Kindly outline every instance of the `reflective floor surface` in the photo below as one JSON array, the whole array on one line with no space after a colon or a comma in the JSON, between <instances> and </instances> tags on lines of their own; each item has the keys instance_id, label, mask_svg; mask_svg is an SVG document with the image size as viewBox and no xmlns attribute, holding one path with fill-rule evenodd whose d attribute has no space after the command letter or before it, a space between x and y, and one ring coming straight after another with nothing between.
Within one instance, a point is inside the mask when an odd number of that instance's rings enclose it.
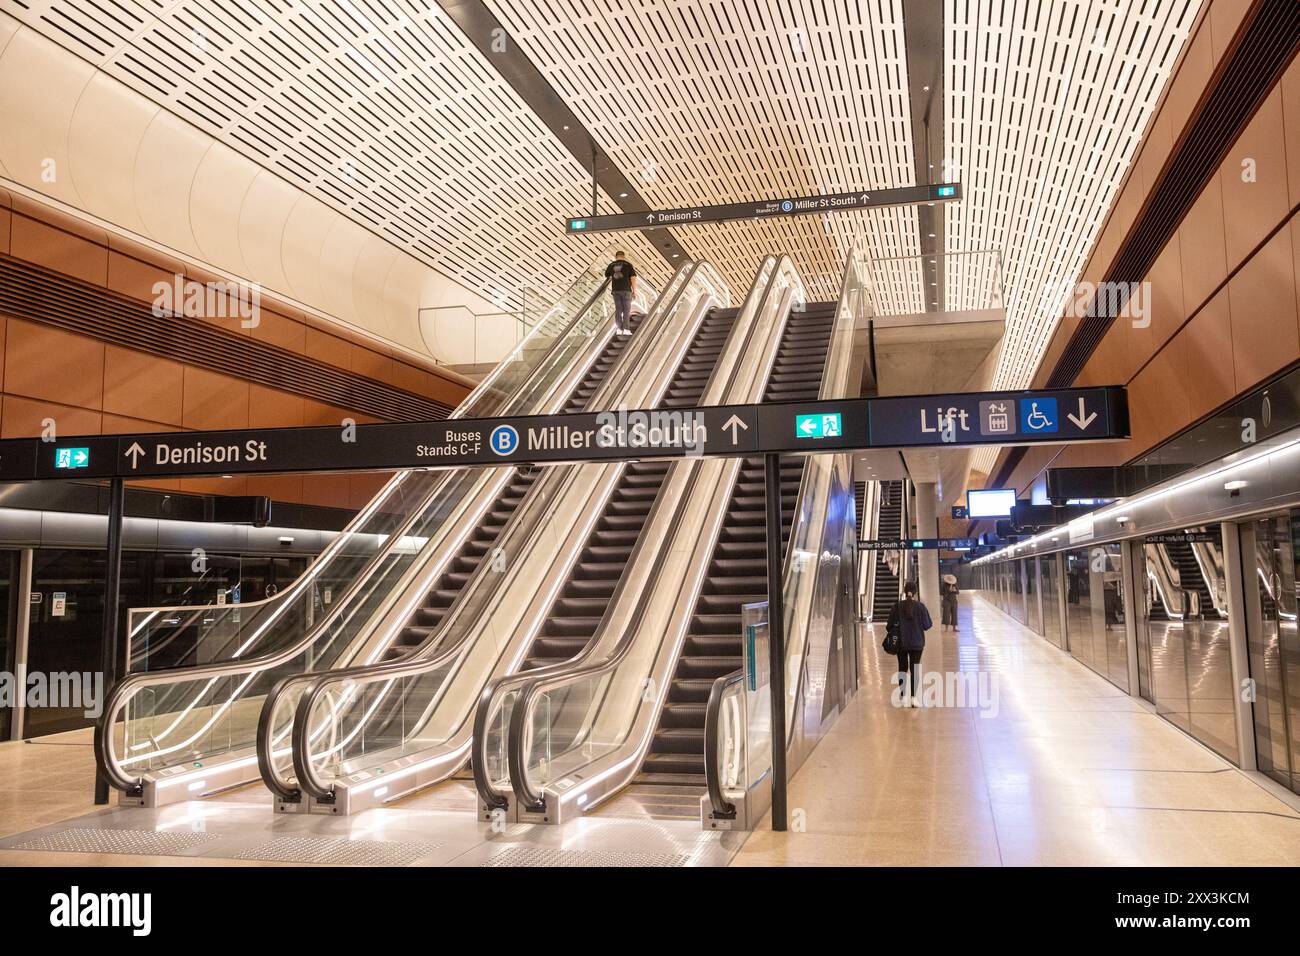
<instances>
[{"instance_id":1,"label":"reflective floor surface","mask_svg":"<svg viewBox=\"0 0 1300 956\"><path fill-rule=\"evenodd\" d=\"M773 834L766 819L754 834L702 833L688 805L655 793L633 793L566 827L512 826L499 833L473 819L473 786L458 779L387 808L347 818L271 814L268 795L259 787L158 810L93 807L93 765L88 732L0 746L0 865L348 865L749 865L1300 865L1300 813L1114 685L980 598L964 594L958 634L930 631L922 708L900 709L890 703L894 659L878 651L879 637L867 632L861 691L791 782L792 831Z\"/></svg>"},{"instance_id":2,"label":"reflective floor surface","mask_svg":"<svg viewBox=\"0 0 1300 956\"><path fill-rule=\"evenodd\" d=\"M658 819L631 810L629 801L616 801L622 812L583 818L565 826L509 825L497 830L475 821L473 783L457 779L385 808L347 817L273 814L269 794L258 784L212 798L155 809L93 806L94 772L88 731L32 743L0 744L0 866L213 865L561 866L724 866L742 843L745 835L700 831L697 794L694 798L696 811L690 818Z\"/></svg>"},{"instance_id":3,"label":"reflective floor surface","mask_svg":"<svg viewBox=\"0 0 1300 956\"><path fill-rule=\"evenodd\" d=\"M950 685L953 695L929 695L946 705L907 709L891 706L889 681L896 663L879 650L880 635L867 635L861 692L793 779L790 797L792 832L756 831L731 865L768 866L811 864L921 865L1300 865L1300 813L1093 671L980 598L963 594L958 633L931 631L923 664ZM953 706L959 678L974 685L962 706Z\"/></svg>"}]
</instances>

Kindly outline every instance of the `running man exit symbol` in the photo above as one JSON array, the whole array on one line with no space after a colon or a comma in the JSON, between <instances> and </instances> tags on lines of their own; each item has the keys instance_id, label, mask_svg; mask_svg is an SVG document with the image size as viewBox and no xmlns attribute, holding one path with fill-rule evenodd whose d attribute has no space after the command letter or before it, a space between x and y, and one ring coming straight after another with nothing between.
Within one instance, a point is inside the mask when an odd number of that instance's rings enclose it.
<instances>
[{"instance_id":1,"label":"running man exit symbol","mask_svg":"<svg viewBox=\"0 0 1300 956\"><path fill-rule=\"evenodd\" d=\"M89 463L89 448L68 448L56 449L55 468L60 469L77 469L87 467Z\"/></svg>"},{"instance_id":2,"label":"running man exit symbol","mask_svg":"<svg viewBox=\"0 0 1300 956\"><path fill-rule=\"evenodd\" d=\"M814 414L797 414L795 422L796 437L815 439L838 437L842 436L842 418L840 413L824 414Z\"/></svg>"}]
</instances>

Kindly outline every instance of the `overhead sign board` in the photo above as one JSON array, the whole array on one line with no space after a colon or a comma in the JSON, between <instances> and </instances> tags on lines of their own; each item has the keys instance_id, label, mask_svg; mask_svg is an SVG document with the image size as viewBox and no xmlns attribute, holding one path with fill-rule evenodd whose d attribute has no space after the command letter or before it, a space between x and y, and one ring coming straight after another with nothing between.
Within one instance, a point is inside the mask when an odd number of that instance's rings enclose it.
<instances>
[{"instance_id":1,"label":"overhead sign board","mask_svg":"<svg viewBox=\"0 0 1300 956\"><path fill-rule=\"evenodd\" d=\"M1163 533L1146 535L1143 540L1145 544L1205 543L1221 543L1221 533L1217 530L1211 531L1195 531Z\"/></svg>"},{"instance_id":2,"label":"overhead sign board","mask_svg":"<svg viewBox=\"0 0 1300 956\"><path fill-rule=\"evenodd\" d=\"M865 551L925 550L969 550L978 546L978 540L973 538L929 538L925 539L866 539L858 541L858 549Z\"/></svg>"},{"instance_id":3,"label":"overhead sign board","mask_svg":"<svg viewBox=\"0 0 1300 956\"><path fill-rule=\"evenodd\" d=\"M871 447L909 447L949 444L959 446L989 444L1007 445L1085 440L1104 434L1128 434L1127 402L1124 390L1116 388L1089 388L997 393L974 393L877 399L872 403Z\"/></svg>"},{"instance_id":4,"label":"overhead sign board","mask_svg":"<svg viewBox=\"0 0 1300 956\"><path fill-rule=\"evenodd\" d=\"M955 201L961 198L961 186L958 182L797 197L779 197L747 202L697 206L609 215L571 217L565 225L570 234L616 231L807 215L898 205Z\"/></svg>"},{"instance_id":5,"label":"overhead sign board","mask_svg":"<svg viewBox=\"0 0 1300 956\"><path fill-rule=\"evenodd\" d=\"M815 453L842 450L951 444L957 446L1121 439L1128 436L1126 395L1122 387L1010 393L977 393L922 397L841 400L663 410L626 411L474 420L460 419L411 423L102 436L47 442L31 439L0 441L0 481L69 478L145 478L235 474L434 468L689 457L744 456L765 453ZM971 424L980 405L994 399L1018 416L1075 407L1088 411L1085 423L997 436L982 434Z\"/></svg>"}]
</instances>

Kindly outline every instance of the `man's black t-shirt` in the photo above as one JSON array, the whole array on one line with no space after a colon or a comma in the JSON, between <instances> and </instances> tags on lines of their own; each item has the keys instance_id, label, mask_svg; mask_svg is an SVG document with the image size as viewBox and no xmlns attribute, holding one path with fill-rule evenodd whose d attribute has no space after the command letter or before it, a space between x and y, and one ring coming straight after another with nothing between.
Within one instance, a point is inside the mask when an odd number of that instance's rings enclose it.
<instances>
[{"instance_id":1,"label":"man's black t-shirt","mask_svg":"<svg viewBox=\"0 0 1300 956\"><path fill-rule=\"evenodd\" d=\"M605 276L612 280L611 287L613 292L628 292L632 291L631 279L638 274L631 263L625 260L614 260L607 268Z\"/></svg>"}]
</instances>

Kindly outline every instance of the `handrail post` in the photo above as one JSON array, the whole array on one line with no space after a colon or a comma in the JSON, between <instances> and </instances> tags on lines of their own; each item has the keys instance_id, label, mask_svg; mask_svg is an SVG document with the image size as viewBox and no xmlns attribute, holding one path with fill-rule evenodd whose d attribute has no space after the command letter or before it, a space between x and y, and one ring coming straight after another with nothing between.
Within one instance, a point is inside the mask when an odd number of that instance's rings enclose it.
<instances>
[{"instance_id":1,"label":"handrail post","mask_svg":"<svg viewBox=\"0 0 1300 956\"><path fill-rule=\"evenodd\" d=\"M782 560L782 509L780 479L780 455L773 453L765 454L766 547L769 629L772 765L771 811L773 831L787 831L787 792L785 696L785 647Z\"/></svg>"},{"instance_id":2,"label":"handrail post","mask_svg":"<svg viewBox=\"0 0 1300 956\"><path fill-rule=\"evenodd\" d=\"M114 687L118 676L119 614L122 544L122 529L124 510L124 480L114 477L109 484L110 495L106 543L105 586L103 610L101 660L104 687ZM94 799L95 804L102 805L109 803L109 781L101 770L96 776ZM106 733L112 734L112 726L105 728Z\"/></svg>"}]
</instances>

